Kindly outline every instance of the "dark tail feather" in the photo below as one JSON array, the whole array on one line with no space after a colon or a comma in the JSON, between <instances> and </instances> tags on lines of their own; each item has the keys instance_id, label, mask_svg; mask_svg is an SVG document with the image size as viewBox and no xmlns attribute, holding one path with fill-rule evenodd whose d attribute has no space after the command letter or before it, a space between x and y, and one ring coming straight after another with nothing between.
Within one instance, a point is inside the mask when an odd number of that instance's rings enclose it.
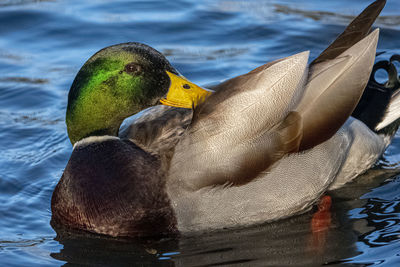
<instances>
[{"instance_id":1,"label":"dark tail feather","mask_svg":"<svg viewBox=\"0 0 400 267\"><path fill-rule=\"evenodd\" d=\"M342 34L326 49L310 64L315 64L321 62L325 60L334 59L346 50L367 36L371 29L371 27L374 22L386 3L386 0L377 0L366 8L365 10L350 23Z\"/></svg>"},{"instance_id":2,"label":"dark tail feather","mask_svg":"<svg viewBox=\"0 0 400 267\"><path fill-rule=\"evenodd\" d=\"M400 60L400 56L395 55L388 61L379 61L374 66L368 84L357 106L352 115L354 117L362 121L372 130L379 133L392 134L398 129L400 122L400 79L398 76L397 70L392 62ZM387 70L388 76L388 80L386 83L382 84L376 81L375 76L376 72L381 69Z\"/></svg>"}]
</instances>

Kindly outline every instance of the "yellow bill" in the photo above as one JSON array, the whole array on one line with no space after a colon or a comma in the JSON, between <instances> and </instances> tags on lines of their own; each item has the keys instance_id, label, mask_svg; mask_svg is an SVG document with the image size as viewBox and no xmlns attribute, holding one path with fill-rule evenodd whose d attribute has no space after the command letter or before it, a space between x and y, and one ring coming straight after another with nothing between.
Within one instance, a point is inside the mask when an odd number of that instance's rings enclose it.
<instances>
[{"instance_id":1,"label":"yellow bill","mask_svg":"<svg viewBox=\"0 0 400 267\"><path fill-rule=\"evenodd\" d=\"M167 95L165 99L161 99L160 102L164 105L185 108L194 108L201 103L204 102L207 97L212 94L212 91L207 90L189 81L185 78L181 76L178 76L170 72L166 71L171 81L169 89Z\"/></svg>"}]
</instances>

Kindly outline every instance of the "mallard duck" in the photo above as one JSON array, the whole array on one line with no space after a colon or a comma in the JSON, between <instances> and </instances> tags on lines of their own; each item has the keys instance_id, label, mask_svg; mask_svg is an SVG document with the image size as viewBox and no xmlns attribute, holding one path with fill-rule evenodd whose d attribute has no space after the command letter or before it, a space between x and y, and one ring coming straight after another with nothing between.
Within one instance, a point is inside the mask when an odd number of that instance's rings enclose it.
<instances>
[{"instance_id":1,"label":"mallard duck","mask_svg":"<svg viewBox=\"0 0 400 267\"><path fill-rule=\"evenodd\" d=\"M151 142L147 142L148 138L157 138L168 129L179 132L182 128L182 119L175 126L171 122L176 121L181 113L184 124L186 114L191 115L191 110L211 92L191 83L178 74L163 55L147 45L136 43L125 43L105 48L96 53L81 68L73 82L69 92L66 119L68 134L74 149L63 175L53 193L52 200L52 222L90 231L112 235L132 235L132 230L136 233L148 233L145 229L153 219L159 222L161 232L174 228L174 222L170 219L172 215L164 189L166 171L157 153L151 148L160 149ZM180 107L165 106L153 109L151 114L142 117L152 122L151 136L146 136L144 129L130 138L139 141L136 144L128 140L118 138L119 128L124 119L148 107L156 104L160 99L166 104ZM176 144L177 137L169 137L165 146L172 147ZM115 188L126 185L127 195ZM134 223L128 223L131 214L136 214ZM131 197L137 199L145 196L138 205ZM141 129L140 119L135 125ZM137 176L141 181L135 181ZM133 187L127 186L132 182ZM141 182L144 187L140 190ZM128 175L131 170L133 176Z\"/></svg>"},{"instance_id":2,"label":"mallard duck","mask_svg":"<svg viewBox=\"0 0 400 267\"><path fill-rule=\"evenodd\" d=\"M74 146L71 157L52 197L52 224L113 236L142 236L192 232L242 226L276 220L307 211L317 199L343 175L346 181L352 179L353 174L362 172L369 168L383 152L386 146L385 140L359 120L350 117L364 91L374 62L379 30L369 33L372 24L386 2L378 0L365 9L328 48L307 67L309 52L304 52L266 64L248 73L226 81L214 88L215 93L195 85L180 75L160 53L150 47L136 43L121 44L103 49L90 58L78 73L70 89L66 119L69 137ZM157 103L160 99L164 105L147 111L139 120L123 129L119 138L119 127L125 118ZM379 123L383 129L392 125L385 115Z\"/></svg>"}]
</instances>

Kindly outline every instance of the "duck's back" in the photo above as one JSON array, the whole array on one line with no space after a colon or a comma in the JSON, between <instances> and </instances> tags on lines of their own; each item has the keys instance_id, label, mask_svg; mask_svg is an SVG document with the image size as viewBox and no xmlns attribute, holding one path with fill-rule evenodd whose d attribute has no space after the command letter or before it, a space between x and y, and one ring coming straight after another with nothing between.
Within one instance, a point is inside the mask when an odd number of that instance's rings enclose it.
<instances>
[{"instance_id":1,"label":"duck's back","mask_svg":"<svg viewBox=\"0 0 400 267\"><path fill-rule=\"evenodd\" d=\"M119 137L123 139L129 139L142 148L149 152L157 154L164 158L171 159L175 146L190 123L192 119L193 111L190 109L173 107L164 105L158 105L145 110L139 114L127 119L121 127Z\"/></svg>"}]
</instances>

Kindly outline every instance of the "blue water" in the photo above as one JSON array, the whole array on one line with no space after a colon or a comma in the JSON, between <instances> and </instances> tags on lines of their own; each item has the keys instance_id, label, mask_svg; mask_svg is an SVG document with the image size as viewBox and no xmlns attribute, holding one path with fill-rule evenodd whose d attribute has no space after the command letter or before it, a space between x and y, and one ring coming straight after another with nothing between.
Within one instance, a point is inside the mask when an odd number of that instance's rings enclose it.
<instances>
[{"instance_id":1,"label":"blue water","mask_svg":"<svg viewBox=\"0 0 400 267\"><path fill-rule=\"evenodd\" d=\"M295 1L283 0L241 1L234 0L198 1L138 1L2 0L0 4L0 266L109 265L138 265L195 266L233 264L252 266L279 265L368 265L393 266L400 263L400 134L395 139L377 166L351 184L330 194L333 201L331 223L328 230L312 234L310 224L312 212L276 223L249 228L178 239L128 241L75 235L59 237L50 226L50 200L52 192L73 149L68 140L64 121L69 87L80 66L96 51L108 45L131 41L144 42L163 52L179 71L195 83L206 84L244 73L265 62L306 50L311 50L311 58L319 54L344 28L351 18L369 4L368 0ZM387 52L379 57L385 59L394 53L400 53L400 2L390 0L376 24L382 29L378 50Z\"/></svg>"}]
</instances>

